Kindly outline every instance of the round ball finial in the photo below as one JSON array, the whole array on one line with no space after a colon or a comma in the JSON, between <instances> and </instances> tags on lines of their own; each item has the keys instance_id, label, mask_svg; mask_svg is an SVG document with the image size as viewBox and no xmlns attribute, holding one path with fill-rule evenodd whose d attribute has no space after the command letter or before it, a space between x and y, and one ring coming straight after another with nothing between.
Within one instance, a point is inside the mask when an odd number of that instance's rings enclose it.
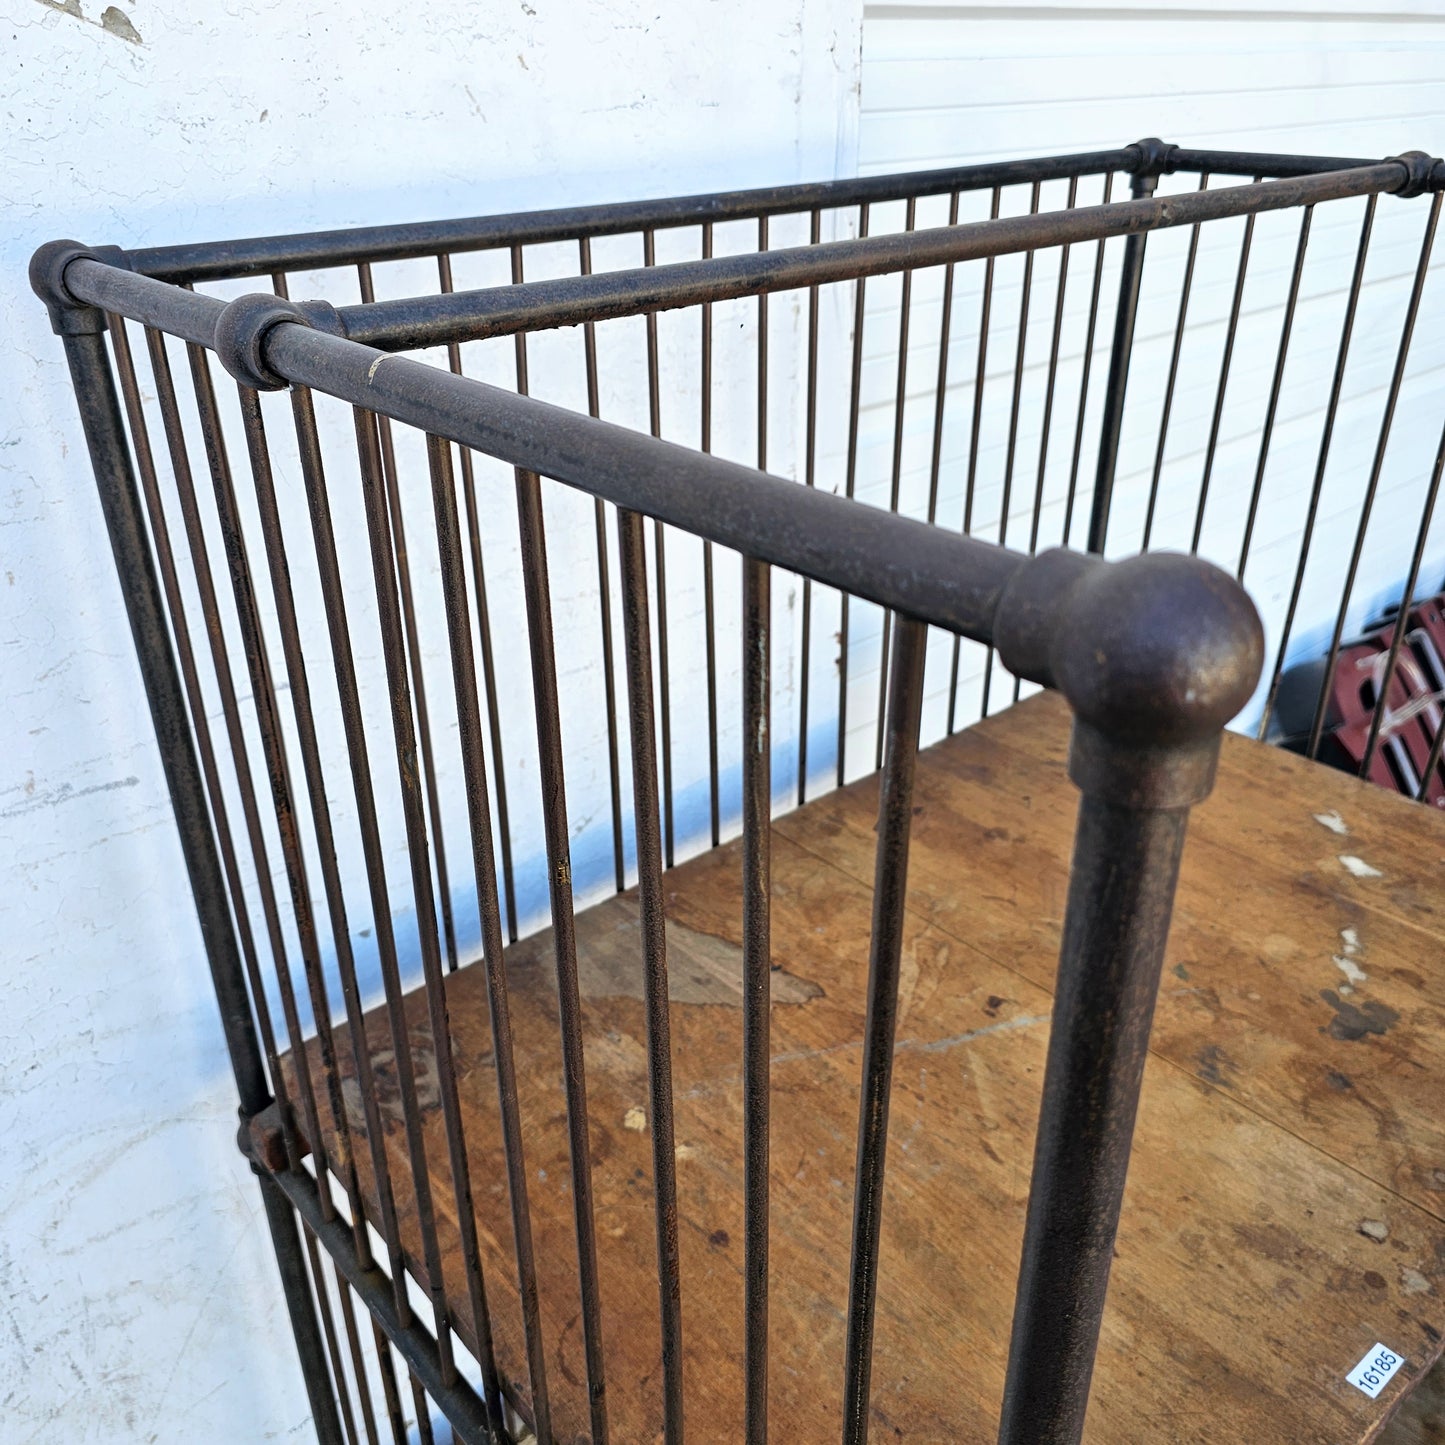
<instances>
[{"instance_id":1,"label":"round ball finial","mask_svg":"<svg viewBox=\"0 0 1445 1445\"><path fill-rule=\"evenodd\" d=\"M1245 590L1230 575L1195 557L1155 551L1092 570L1070 591L1070 624L1055 637L1051 660L1053 676L1081 721L1113 740L1154 747L1177 747L1203 741L1218 733L1248 700L1258 682L1263 662L1263 629L1257 613Z\"/></svg>"}]
</instances>

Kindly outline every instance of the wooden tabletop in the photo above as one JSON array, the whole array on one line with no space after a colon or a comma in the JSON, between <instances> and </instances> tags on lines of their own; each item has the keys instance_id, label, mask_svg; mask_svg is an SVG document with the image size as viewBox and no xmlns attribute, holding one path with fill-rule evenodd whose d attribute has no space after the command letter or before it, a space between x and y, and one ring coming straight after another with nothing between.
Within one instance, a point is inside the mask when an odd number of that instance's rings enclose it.
<instances>
[{"instance_id":1,"label":"wooden tabletop","mask_svg":"<svg viewBox=\"0 0 1445 1445\"><path fill-rule=\"evenodd\" d=\"M1214 797L1194 812L1155 1027L1086 1434L1088 1442L1323 1445L1370 1440L1441 1351L1445 1314L1445 818L1277 750L1229 736ZM991 1444L997 1425L1077 795L1066 777L1067 711L1043 694L927 750L919 759L893 1096L872 1401L873 1440ZM858 1090L875 836L876 779L866 779L775 821L770 1428L787 1445L838 1439ZM742 1399L741 903L739 848L730 844L667 873L688 1441L736 1442ZM578 916L611 1433L623 1445L658 1439L661 1391L643 1016L635 896L626 893ZM585 1440L587 1415L550 935L509 949L509 976L557 1440ZM522 1410L528 1402L482 970L465 966L447 983L498 1362ZM408 998L412 1047L421 1068L447 1296L470 1338L424 1000ZM423 1274L385 1017L368 1014L368 1039L381 1074L389 1164L415 1273ZM1378 1341L1408 1360L1375 1402L1344 1377ZM363 1125L353 1084L348 1085L350 1124Z\"/></svg>"}]
</instances>

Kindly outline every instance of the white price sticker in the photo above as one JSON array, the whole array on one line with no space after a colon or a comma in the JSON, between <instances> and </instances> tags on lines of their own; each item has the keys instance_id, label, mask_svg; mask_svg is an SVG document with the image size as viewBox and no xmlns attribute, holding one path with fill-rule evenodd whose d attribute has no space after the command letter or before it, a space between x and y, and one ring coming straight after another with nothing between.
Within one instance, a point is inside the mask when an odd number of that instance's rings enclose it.
<instances>
[{"instance_id":1,"label":"white price sticker","mask_svg":"<svg viewBox=\"0 0 1445 1445\"><path fill-rule=\"evenodd\" d=\"M1387 1384L1405 1363L1405 1359L1378 1342L1346 1377L1347 1381L1372 1399L1377 1398Z\"/></svg>"}]
</instances>

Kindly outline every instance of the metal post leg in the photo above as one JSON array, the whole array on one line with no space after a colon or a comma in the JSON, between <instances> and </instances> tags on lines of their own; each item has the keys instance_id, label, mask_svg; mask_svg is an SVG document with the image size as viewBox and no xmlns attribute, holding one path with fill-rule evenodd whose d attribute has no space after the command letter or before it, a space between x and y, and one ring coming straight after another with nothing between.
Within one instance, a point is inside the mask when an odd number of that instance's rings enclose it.
<instances>
[{"instance_id":1,"label":"metal post leg","mask_svg":"<svg viewBox=\"0 0 1445 1445\"><path fill-rule=\"evenodd\" d=\"M256 1172L268 1221L291 1324L319 1445L345 1445L336 1399L327 1364L325 1348L307 1278L305 1259L292 1205L274 1178L257 1168Z\"/></svg>"},{"instance_id":2,"label":"metal post leg","mask_svg":"<svg viewBox=\"0 0 1445 1445\"><path fill-rule=\"evenodd\" d=\"M63 277L67 261L87 252L67 243L56 243L37 254L31 280L48 304L55 329L62 338L138 658L218 1003L243 1117L255 1115L271 1101L227 901L203 783L173 652L105 340L106 318L100 310L75 303L64 290ZM291 1209L272 1180L262 1177L262 1190L320 1445L343 1445L340 1422L324 1360L319 1329Z\"/></svg>"},{"instance_id":3,"label":"metal post leg","mask_svg":"<svg viewBox=\"0 0 1445 1445\"><path fill-rule=\"evenodd\" d=\"M1187 810L1130 809L1085 796L1080 810L1013 1328L1000 1438L1001 1445L1074 1445L1082 1432L1154 1007L1188 814Z\"/></svg>"},{"instance_id":4,"label":"metal post leg","mask_svg":"<svg viewBox=\"0 0 1445 1445\"><path fill-rule=\"evenodd\" d=\"M1258 616L1237 581L1198 559L1153 552L1113 564L1061 550L1032 559L1005 587L998 612L999 652L1016 674L1059 687L1075 711L1068 770L1084 796L1079 812L999 1435L1000 1445L1078 1445L1082 1435L1159 979L1190 808L1210 793L1224 725L1250 696L1260 672L1264 642Z\"/></svg>"}]
</instances>

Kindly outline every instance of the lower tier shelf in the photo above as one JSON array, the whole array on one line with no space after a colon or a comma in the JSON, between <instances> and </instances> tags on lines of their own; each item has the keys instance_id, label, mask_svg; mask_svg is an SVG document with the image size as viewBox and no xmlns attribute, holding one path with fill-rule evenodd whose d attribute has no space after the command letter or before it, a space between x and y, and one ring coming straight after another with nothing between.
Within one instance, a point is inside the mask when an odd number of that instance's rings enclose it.
<instances>
[{"instance_id":1,"label":"lower tier shelf","mask_svg":"<svg viewBox=\"0 0 1445 1445\"><path fill-rule=\"evenodd\" d=\"M1329 1445L1369 1441L1441 1351L1445 1306L1445 818L1280 751L1227 737L1216 794L1194 814L1158 1010L1085 1438L1091 1442ZM1068 714L1043 694L925 751L919 760L890 1131L872 1396L873 1440L992 1444L998 1420L1077 797L1065 774ZM773 1438L791 1445L838 1439L877 789L871 777L777 819L773 830L770 1420ZM687 1430L694 1445L737 1441L742 1417L743 1281L740 849L734 843L666 873ZM661 1439L661 1374L638 910L632 891L579 913L577 922L611 1439L626 1445ZM590 1438L551 933L512 946L507 963L554 1432L565 1445ZM531 1414L483 969L466 965L445 982L496 1357L512 1401ZM462 1338L472 1333L425 999L407 996L447 1295ZM403 1240L416 1278L426 1278L387 1019L380 1008L366 1017ZM337 1030L343 1094L369 1212L377 1208L353 1059ZM1344 1378L1377 1341L1407 1358L1400 1376L1373 1402Z\"/></svg>"}]
</instances>

